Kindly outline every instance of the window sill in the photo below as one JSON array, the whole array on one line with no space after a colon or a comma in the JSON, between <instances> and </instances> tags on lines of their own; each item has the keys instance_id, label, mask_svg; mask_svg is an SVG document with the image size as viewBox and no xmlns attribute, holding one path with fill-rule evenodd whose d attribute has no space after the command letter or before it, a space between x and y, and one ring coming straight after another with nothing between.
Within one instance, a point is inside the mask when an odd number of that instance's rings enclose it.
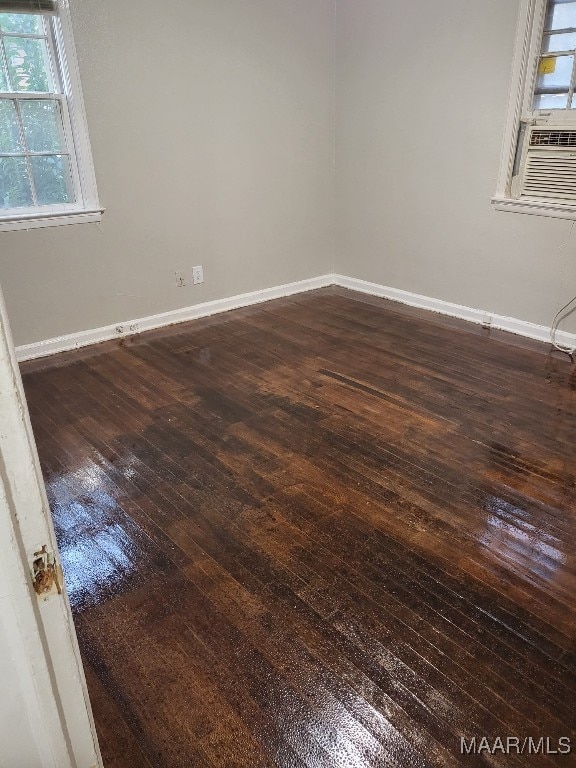
<instances>
[{"instance_id":1,"label":"window sill","mask_svg":"<svg viewBox=\"0 0 576 768\"><path fill-rule=\"evenodd\" d=\"M103 209L98 209L94 210L89 210L70 212L70 211L58 214L53 213L49 214L37 215L32 214L7 218L0 217L0 232L5 231L26 230L38 228L67 225L69 224L96 223L102 220Z\"/></svg>"},{"instance_id":2,"label":"window sill","mask_svg":"<svg viewBox=\"0 0 576 768\"><path fill-rule=\"evenodd\" d=\"M565 204L553 202L546 202L539 200L516 199L496 197L491 200L495 210L557 218L565 219L576 220L576 204Z\"/></svg>"}]
</instances>

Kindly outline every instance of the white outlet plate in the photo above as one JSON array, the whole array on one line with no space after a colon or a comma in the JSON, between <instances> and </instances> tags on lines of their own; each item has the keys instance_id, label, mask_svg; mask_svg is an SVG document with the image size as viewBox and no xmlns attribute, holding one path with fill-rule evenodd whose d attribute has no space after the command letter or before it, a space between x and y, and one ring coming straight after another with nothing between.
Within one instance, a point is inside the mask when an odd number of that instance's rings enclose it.
<instances>
[{"instance_id":1,"label":"white outlet plate","mask_svg":"<svg viewBox=\"0 0 576 768\"><path fill-rule=\"evenodd\" d=\"M195 285L202 284L204 281L203 268L200 264L200 266L195 266L192 271L193 277L193 282Z\"/></svg>"}]
</instances>

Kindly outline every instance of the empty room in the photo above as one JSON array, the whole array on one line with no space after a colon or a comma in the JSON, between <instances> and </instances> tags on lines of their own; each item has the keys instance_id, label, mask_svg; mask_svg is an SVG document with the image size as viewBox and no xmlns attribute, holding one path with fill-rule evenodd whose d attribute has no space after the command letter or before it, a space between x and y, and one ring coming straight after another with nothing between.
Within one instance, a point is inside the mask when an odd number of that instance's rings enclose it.
<instances>
[{"instance_id":1,"label":"empty room","mask_svg":"<svg viewBox=\"0 0 576 768\"><path fill-rule=\"evenodd\" d=\"M412 0L0 0L0 768L410 768L576 766L576 0Z\"/></svg>"}]
</instances>

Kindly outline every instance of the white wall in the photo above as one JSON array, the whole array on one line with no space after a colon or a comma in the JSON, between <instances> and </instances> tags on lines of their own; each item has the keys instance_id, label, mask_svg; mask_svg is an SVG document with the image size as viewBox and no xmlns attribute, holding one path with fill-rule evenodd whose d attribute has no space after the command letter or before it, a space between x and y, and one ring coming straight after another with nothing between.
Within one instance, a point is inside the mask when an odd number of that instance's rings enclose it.
<instances>
[{"instance_id":1,"label":"white wall","mask_svg":"<svg viewBox=\"0 0 576 768\"><path fill-rule=\"evenodd\" d=\"M489 201L495 190L503 135L519 0L442 0L432 3L422 0L407 3L378 0L337 0L337 238L336 271L353 277L549 326L557 310L576 293L576 234L572 234L572 222L494 211ZM575 330L576 317L561 327Z\"/></svg>"},{"instance_id":2,"label":"white wall","mask_svg":"<svg viewBox=\"0 0 576 768\"><path fill-rule=\"evenodd\" d=\"M16 343L23 344L310 277L330 271L333 260L334 0L124 0L71 0L71 9L101 201L107 210L101 225L79 225L0 234L0 273ZM206 282L200 287L175 288L174 270L191 268L202 263Z\"/></svg>"}]
</instances>

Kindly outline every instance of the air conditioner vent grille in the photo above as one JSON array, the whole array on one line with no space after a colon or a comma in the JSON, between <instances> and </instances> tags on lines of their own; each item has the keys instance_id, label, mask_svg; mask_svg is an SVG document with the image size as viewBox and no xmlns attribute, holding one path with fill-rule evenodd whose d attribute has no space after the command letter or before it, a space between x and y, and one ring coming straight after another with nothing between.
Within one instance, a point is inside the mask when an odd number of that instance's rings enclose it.
<instances>
[{"instance_id":1,"label":"air conditioner vent grille","mask_svg":"<svg viewBox=\"0 0 576 768\"><path fill-rule=\"evenodd\" d=\"M521 194L532 198L550 198L576 201L576 154L545 152L528 152Z\"/></svg>"},{"instance_id":2,"label":"air conditioner vent grille","mask_svg":"<svg viewBox=\"0 0 576 768\"><path fill-rule=\"evenodd\" d=\"M576 147L576 131L570 130L559 130L537 129L531 131L530 142L530 147Z\"/></svg>"}]
</instances>

